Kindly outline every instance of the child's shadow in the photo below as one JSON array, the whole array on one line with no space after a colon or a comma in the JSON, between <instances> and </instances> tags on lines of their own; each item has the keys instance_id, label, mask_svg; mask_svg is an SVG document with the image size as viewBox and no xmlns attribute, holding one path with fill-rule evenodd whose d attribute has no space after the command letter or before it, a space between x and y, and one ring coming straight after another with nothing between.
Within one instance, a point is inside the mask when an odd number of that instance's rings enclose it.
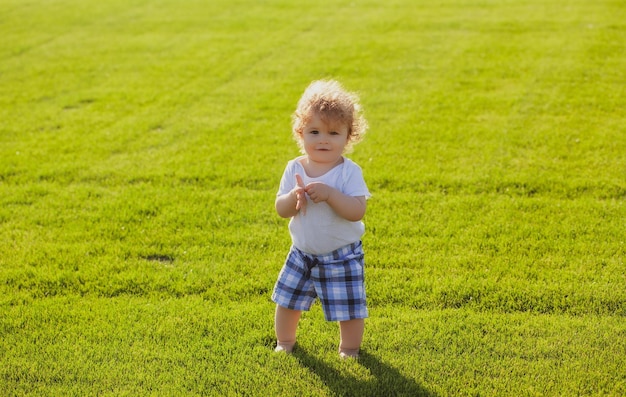
<instances>
[{"instance_id":1,"label":"child's shadow","mask_svg":"<svg viewBox=\"0 0 626 397\"><path fill-rule=\"evenodd\" d=\"M384 363L374 356L362 350L357 364L368 370L371 375L370 379L364 380L342 374L321 360L309 354L300 347L294 350L293 356L299 360L301 364L319 377L327 387L331 389L336 395L345 397L356 396L424 396L433 397L437 395L427 390L410 378L403 375L396 369Z\"/></svg>"}]
</instances>

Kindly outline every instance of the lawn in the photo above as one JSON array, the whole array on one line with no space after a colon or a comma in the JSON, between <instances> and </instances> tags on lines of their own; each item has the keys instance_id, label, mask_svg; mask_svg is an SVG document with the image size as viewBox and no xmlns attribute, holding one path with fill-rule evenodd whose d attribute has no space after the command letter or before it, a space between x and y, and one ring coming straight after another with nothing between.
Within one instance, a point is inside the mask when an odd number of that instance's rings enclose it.
<instances>
[{"instance_id":1,"label":"lawn","mask_svg":"<svg viewBox=\"0 0 626 397\"><path fill-rule=\"evenodd\" d=\"M416 396L601 396L626 395L626 266L626 6L615 0L522 0L370 1L119 0L0 0L0 395ZM291 357L274 353L272 288L290 244L286 221L276 215L273 204L282 170L299 151L290 133L290 117L306 84L317 78L335 78L360 95L371 130L350 156L361 166L372 195L365 219L366 282L370 312L360 360L341 361L337 356L338 326L324 321L319 304L300 321L298 349Z\"/></svg>"}]
</instances>

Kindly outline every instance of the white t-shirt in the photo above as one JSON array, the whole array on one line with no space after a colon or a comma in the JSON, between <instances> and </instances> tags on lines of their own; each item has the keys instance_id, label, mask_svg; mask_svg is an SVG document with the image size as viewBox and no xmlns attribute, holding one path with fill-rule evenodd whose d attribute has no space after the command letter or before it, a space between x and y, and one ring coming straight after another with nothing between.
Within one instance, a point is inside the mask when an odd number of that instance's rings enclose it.
<instances>
[{"instance_id":1,"label":"white t-shirt","mask_svg":"<svg viewBox=\"0 0 626 397\"><path fill-rule=\"evenodd\" d=\"M326 202L315 203L307 197L306 215L300 212L290 220L289 227L292 240L294 246L304 252L316 255L326 254L346 245L359 241L364 232L365 228L362 221L351 222L339 216ZM307 175L301 162L303 155L293 160L289 161L282 177L277 195L287 194L296 186L296 173L301 176L305 185L314 182L322 182L350 196L363 196L367 198L371 196L364 180L361 168L355 163L349 159L344 157L343 162L320 177L312 178Z\"/></svg>"}]
</instances>

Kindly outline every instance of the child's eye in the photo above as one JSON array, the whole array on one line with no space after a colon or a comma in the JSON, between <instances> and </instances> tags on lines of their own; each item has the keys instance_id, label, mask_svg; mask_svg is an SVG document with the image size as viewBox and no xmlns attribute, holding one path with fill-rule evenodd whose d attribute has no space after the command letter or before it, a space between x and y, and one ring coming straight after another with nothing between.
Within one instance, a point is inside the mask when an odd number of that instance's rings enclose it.
<instances>
[{"instance_id":1,"label":"child's eye","mask_svg":"<svg viewBox=\"0 0 626 397\"><path fill-rule=\"evenodd\" d=\"M310 130L310 134L316 135L319 134L319 131L315 130L311 131Z\"/></svg>"},{"instance_id":2,"label":"child's eye","mask_svg":"<svg viewBox=\"0 0 626 397\"><path fill-rule=\"evenodd\" d=\"M330 132L331 135L339 135L339 133L334 131Z\"/></svg>"}]
</instances>

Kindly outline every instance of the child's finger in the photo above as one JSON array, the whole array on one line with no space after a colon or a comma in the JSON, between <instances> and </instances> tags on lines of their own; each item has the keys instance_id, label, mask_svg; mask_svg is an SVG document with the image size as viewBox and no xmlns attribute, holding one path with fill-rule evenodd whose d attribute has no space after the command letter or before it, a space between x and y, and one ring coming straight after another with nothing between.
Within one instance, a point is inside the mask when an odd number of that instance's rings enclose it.
<instances>
[{"instance_id":1,"label":"child's finger","mask_svg":"<svg viewBox=\"0 0 626 397\"><path fill-rule=\"evenodd\" d=\"M296 209L300 211L304 214L306 213L306 201L305 186L302 178L300 174L295 174L296 182L297 186L301 189L297 192L297 200Z\"/></svg>"},{"instance_id":2,"label":"child's finger","mask_svg":"<svg viewBox=\"0 0 626 397\"><path fill-rule=\"evenodd\" d=\"M296 208L298 211L301 207L302 206L301 195L300 193L296 193Z\"/></svg>"},{"instance_id":3,"label":"child's finger","mask_svg":"<svg viewBox=\"0 0 626 397\"><path fill-rule=\"evenodd\" d=\"M296 180L296 182L298 186L304 188L305 186L302 178L299 174L295 174Z\"/></svg>"},{"instance_id":4,"label":"child's finger","mask_svg":"<svg viewBox=\"0 0 626 397\"><path fill-rule=\"evenodd\" d=\"M298 198L296 208L297 210L302 211L303 215L307 214L306 213L306 198L304 195L304 193L300 193L298 196Z\"/></svg>"}]
</instances>

